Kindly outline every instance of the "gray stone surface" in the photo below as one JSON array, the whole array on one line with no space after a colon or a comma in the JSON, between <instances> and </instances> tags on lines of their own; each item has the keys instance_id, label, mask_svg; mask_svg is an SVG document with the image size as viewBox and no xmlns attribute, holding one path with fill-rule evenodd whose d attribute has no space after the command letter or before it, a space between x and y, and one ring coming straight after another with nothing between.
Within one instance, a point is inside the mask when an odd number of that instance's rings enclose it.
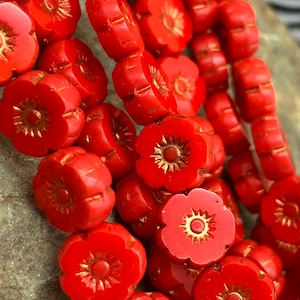
<instances>
[{"instance_id":1,"label":"gray stone surface","mask_svg":"<svg viewBox=\"0 0 300 300\"><path fill-rule=\"evenodd\" d=\"M36 206L32 197L31 178L35 172L38 160L20 154L15 151L8 140L0 136L0 237L1 244L0 257L0 300L64 300L68 298L61 292L58 281L57 253L66 235L50 226L44 216ZM299 140L300 122L300 50L286 29L270 9L260 0L250 0L256 11L261 34L260 50L257 55L264 58L269 66L278 97L278 112L287 135L298 171L300 166ZM88 21L82 4L83 14L76 35L92 47L95 54L100 58L106 69L109 77L114 63L104 54ZM109 100L114 102L119 100L113 92L112 82L109 86L110 93Z\"/></svg>"}]
</instances>

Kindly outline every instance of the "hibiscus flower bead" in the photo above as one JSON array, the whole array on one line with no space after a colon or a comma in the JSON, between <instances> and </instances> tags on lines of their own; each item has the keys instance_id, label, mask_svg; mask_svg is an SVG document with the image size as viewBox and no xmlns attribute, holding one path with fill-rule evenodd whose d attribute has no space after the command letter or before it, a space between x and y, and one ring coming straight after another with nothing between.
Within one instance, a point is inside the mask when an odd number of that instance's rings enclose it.
<instances>
[{"instance_id":1,"label":"hibiscus flower bead","mask_svg":"<svg viewBox=\"0 0 300 300\"><path fill-rule=\"evenodd\" d=\"M227 250L235 241L235 219L233 214L224 204L223 200L216 193L200 188L195 188L186 195L182 194L176 194L164 202L158 212L158 222L159 228L156 234L155 240L159 249L165 252L172 261L181 263L185 263L190 267L196 268L208 266L219 261L224 257Z\"/></svg>"}]
</instances>

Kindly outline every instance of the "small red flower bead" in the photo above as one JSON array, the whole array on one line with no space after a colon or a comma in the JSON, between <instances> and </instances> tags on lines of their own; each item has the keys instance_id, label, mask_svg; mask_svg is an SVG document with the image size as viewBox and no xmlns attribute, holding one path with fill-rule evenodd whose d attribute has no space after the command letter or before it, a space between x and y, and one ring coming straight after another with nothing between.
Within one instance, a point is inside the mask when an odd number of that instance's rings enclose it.
<instances>
[{"instance_id":1,"label":"small red flower bead","mask_svg":"<svg viewBox=\"0 0 300 300\"><path fill-rule=\"evenodd\" d=\"M149 187L135 171L134 171L120 179L115 183L116 199L116 208L123 221L131 226L132 230L140 237L147 240L153 240L155 236L157 224L157 219L156 217L159 206L173 194L163 189L154 189Z\"/></svg>"},{"instance_id":2,"label":"small red flower bead","mask_svg":"<svg viewBox=\"0 0 300 300\"><path fill-rule=\"evenodd\" d=\"M182 194L178 194L173 196L163 203L158 212L158 220L159 228L156 235L156 240L158 247L166 252L170 259L176 262L186 263L189 267L203 267L216 262L222 259L226 251L233 243L235 239L235 219L233 214L224 204L223 200L217 194L202 188L195 188L186 195Z\"/></svg>"},{"instance_id":3,"label":"small red flower bead","mask_svg":"<svg viewBox=\"0 0 300 300\"><path fill-rule=\"evenodd\" d=\"M66 39L55 42L49 45L44 49L39 58L39 69L52 73L58 73L63 75L79 90L82 99L81 108L86 110L102 102L107 97L108 91L107 92L108 79L104 69L101 63L93 54L87 44L76 38L69 39Z\"/></svg>"},{"instance_id":4,"label":"small red flower bead","mask_svg":"<svg viewBox=\"0 0 300 300\"><path fill-rule=\"evenodd\" d=\"M86 0L86 8L88 16L92 26L94 29L101 45L108 56L116 61L137 51L144 50L144 44L136 18L129 4L124 0Z\"/></svg>"},{"instance_id":5,"label":"small red flower bead","mask_svg":"<svg viewBox=\"0 0 300 300\"><path fill-rule=\"evenodd\" d=\"M271 278L263 272L259 266L249 258L234 256L227 256L218 264L209 267L200 273L194 284L193 291L194 300L215 299L235 299L253 299L257 300L261 299L268 300L272 300L276 299L276 295L273 283Z\"/></svg>"},{"instance_id":6,"label":"small red flower bead","mask_svg":"<svg viewBox=\"0 0 300 300\"><path fill-rule=\"evenodd\" d=\"M271 185L267 195L262 200L260 212L261 218L264 224L270 227L274 237L284 242L294 244L300 244L300 176L288 176L276 181Z\"/></svg>"},{"instance_id":7,"label":"small red flower bead","mask_svg":"<svg viewBox=\"0 0 300 300\"><path fill-rule=\"evenodd\" d=\"M112 74L113 83L117 94L123 101L126 110L133 120L140 125L145 125L159 120L168 114L176 112L176 103L170 83L166 75L150 52L146 51L142 51L119 60L116 64Z\"/></svg>"},{"instance_id":8,"label":"small red flower bead","mask_svg":"<svg viewBox=\"0 0 300 300\"><path fill-rule=\"evenodd\" d=\"M176 115L171 115L166 117L159 123L152 123L145 126L142 130L137 138L136 145L136 149L138 156L136 163L136 169L138 173L149 186L155 188L159 188L163 187L169 191L175 193L184 191L198 186L203 182L205 170L209 169L211 165L208 165L208 153L209 149L206 137L194 128L195 121L187 117Z\"/></svg>"},{"instance_id":9,"label":"small red flower bead","mask_svg":"<svg viewBox=\"0 0 300 300\"><path fill-rule=\"evenodd\" d=\"M60 278L60 283L63 291L73 300L91 299L89 300L104 299L125 300L130 298L133 294L137 285L141 281L146 269L146 253L142 244L135 238L119 223L105 222L100 225L86 232L82 232L74 233L66 239L60 250L58 259L61 271Z\"/></svg>"},{"instance_id":10,"label":"small red flower bead","mask_svg":"<svg viewBox=\"0 0 300 300\"><path fill-rule=\"evenodd\" d=\"M251 134L254 146L258 159L261 168L265 177L271 180L276 180L291 175L295 174L295 170L288 144L284 134L281 128L280 122L276 113L266 114L253 120L251 123Z\"/></svg>"},{"instance_id":11,"label":"small red flower bead","mask_svg":"<svg viewBox=\"0 0 300 300\"><path fill-rule=\"evenodd\" d=\"M232 76L234 88L234 98L240 114L245 121L249 122L260 116L275 112L276 108L276 96L270 72L266 63L263 59L252 56L246 59L240 60L232 64Z\"/></svg>"},{"instance_id":12,"label":"small red flower bead","mask_svg":"<svg viewBox=\"0 0 300 300\"><path fill-rule=\"evenodd\" d=\"M80 94L76 88L62 75L58 74L50 74L46 72L38 70L32 70L21 75L5 86L2 100L0 104L0 130L6 136L12 139L13 144L17 150L25 154L33 156L42 156L47 154L52 151L72 145L77 139L84 124L84 112L80 107L81 99Z\"/></svg>"},{"instance_id":13,"label":"small red flower bead","mask_svg":"<svg viewBox=\"0 0 300 300\"><path fill-rule=\"evenodd\" d=\"M205 101L206 97L206 87L205 82L203 78L199 76L199 70L196 64L188 57L183 55L180 55L176 57L163 57L158 60L160 67L164 70L171 85L177 106L177 113L181 115L187 116L191 116L196 115L199 110L201 106Z\"/></svg>"},{"instance_id":14,"label":"small red flower bead","mask_svg":"<svg viewBox=\"0 0 300 300\"><path fill-rule=\"evenodd\" d=\"M22 6L32 17L35 23L36 30L38 39L40 43L44 44L48 44L53 42L59 40L71 37L77 28L77 24L79 20L81 15L81 11L80 4L79 0L42 0L38 1L34 0L17 0Z\"/></svg>"},{"instance_id":15,"label":"small red flower bead","mask_svg":"<svg viewBox=\"0 0 300 300\"><path fill-rule=\"evenodd\" d=\"M188 42L192 36L192 24L188 14L187 13L183 2L179 0L164 0L160 1L144 0L137 0L133 6L133 10L136 16L145 45L146 49L152 53L160 56L177 55L183 51L186 47Z\"/></svg>"},{"instance_id":16,"label":"small red flower bead","mask_svg":"<svg viewBox=\"0 0 300 300\"><path fill-rule=\"evenodd\" d=\"M185 1L187 9L187 10L192 22L193 28L193 32L196 33L203 33L212 28L215 22L217 15L218 9L218 5L217 1L211 0L187 0Z\"/></svg>"},{"instance_id":17,"label":"small red flower bead","mask_svg":"<svg viewBox=\"0 0 300 300\"><path fill-rule=\"evenodd\" d=\"M9 82L14 75L23 73L33 68L39 53L39 46L35 31L34 23L30 16L18 5L12 1L1 1L0 6L0 71L0 86L2 86ZM26 49L26 55L24 55L24 49Z\"/></svg>"},{"instance_id":18,"label":"small red flower bead","mask_svg":"<svg viewBox=\"0 0 300 300\"><path fill-rule=\"evenodd\" d=\"M234 189L240 200L250 213L259 213L261 202L263 198L266 194L270 182L264 178L257 166L254 160L252 152L250 150L248 151L242 152L232 156L228 161L228 173L231 179Z\"/></svg>"},{"instance_id":19,"label":"small red flower bead","mask_svg":"<svg viewBox=\"0 0 300 300\"><path fill-rule=\"evenodd\" d=\"M194 35L191 41L191 47L192 53L197 64L200 72L200 76L205 80L207 88L207 92L209 95L219 91L223 91L227 90L228 86L228 70L227 61L225 56L221 48L219 37L214 33L204 33L202 34Z\"/></svg>"},{"instance_id":20,"label":"small red flower bead","mask_svg":"<svg viewBox=\"0 0 300 300\"><path fill-rule=\"evenodd\" d=\"M215 131L215 133L219 135L223 142L225 150L227 155L237 154L237 153L246 151L250 145L245 135L242 127L240 122L238 113L235 108L234 104L230 96L225 92L220 92L214 94L207 98L206 102L204 104L204 110L207 118L212 125Z\"/></svg>"},{"instance_id":21,"label":"small red flower bead","mask_svg":"<svg viewBox=\"0 0 300 300\"><path fill-rule=\"evenodd\" d=\"M148 256L147 267L147 273L151 283L155 288L163 293L173 300L192 300L192 296L191 294L193 285L202 268L192 268L183 263L179 263L171 261L167 255L162 251L156 250Z\"/></svg>"},{"instance_id":22,"label":"small red flower bead","mask_svg":"<svg viewBox=\"0 0 300 300\"><path fill-rule=\"evenodd\" d=\"M123 176L134 168L136 159L135 145L136 139L136 128L126 113L122 110L109 103L102 103L86 111L85 123L80 135L76 142L77 145L83 148L87 151L98 155L109 169L114 179Z\"/></svg>"},{"instance_id":23,"label":"small red flower bead","mask_svg":"<svg viewBox=\"0 0 300 300\"><path fill-rule=\"evenodd\" d=\"M230 62L248 57L254 54L258 48L259 42L259 31L256 22L256 15L252 6L248 1L244 0L233 1L229 0L225 0L220 2L218 9L217 21L214 27L215 32L217 33L221 41L222 49L224 50L227 60Z\"/></svg>"},{"instance_id":24,"label":"small red flower bead","mask_svg":"<svg viewBox=\"0 0 300 300\"><path fill-rule=\"evenodd\" d=\"M57 151L43 158L39 164L38 170L33 179L33 184L34 197L37 204L45 213L47 218L52 225L65 232L73 232L91 228L103 222L110 214L115 203L115 195L114 190L110 187L112 179L109 171L98 156L92 153L88 153L79 147L70 147Z\"/></svg>"},{"instance_id":25,"label":"small red flower bead","mask_svg":"<svg viewBox=\"0 0 300 300\"><path fill-rule=\"evenodd\" d=\"M158 292L149 292L137 291L127 300L169 300L169 298L162 294Z\"/></svg>"}]
</instances>

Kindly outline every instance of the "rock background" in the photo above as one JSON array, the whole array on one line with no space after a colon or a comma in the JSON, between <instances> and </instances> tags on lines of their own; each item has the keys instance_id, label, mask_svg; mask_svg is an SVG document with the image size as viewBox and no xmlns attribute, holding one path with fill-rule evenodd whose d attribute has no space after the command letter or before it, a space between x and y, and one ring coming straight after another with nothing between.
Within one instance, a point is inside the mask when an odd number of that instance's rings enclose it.
<instances>
[{"instance_id":1,"label":"rock background","mask_svg":"<svg viewBox=\"0 0 300 300\"><path fill-rule=\"evenodd\" d=\"M67 235L50 226L44 216L36 206L32 197L31 179L35 172L38 160L20 154L15 151L8 140L0 136L0 237L1 244L0 257L0 300L64 300L69 299L62 292L59 286L58 279L57 253L66 236ZM300 49L287 30L274 13L262 0L250 0L257 14L257 20L260 30L260 49L256 55L266 60L272 75L278 98L278 113L290 144L296 167L300 170L300 116ZM76 35L90 46L106 68L109 79L114 64L103 52L87 18L83 0L81 2L83 11ZM117 102L118 99L114 92L113 86L110 80L108 101ZM247 224L251 226L250 216L246 214Z\"/></svg>"}]
</instances>

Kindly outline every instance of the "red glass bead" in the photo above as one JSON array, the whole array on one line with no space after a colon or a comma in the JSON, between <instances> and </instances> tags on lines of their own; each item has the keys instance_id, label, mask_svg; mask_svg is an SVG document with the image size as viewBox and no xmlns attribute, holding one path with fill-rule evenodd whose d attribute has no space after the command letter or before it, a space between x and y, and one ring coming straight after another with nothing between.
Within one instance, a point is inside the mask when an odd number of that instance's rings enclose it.
<instances>
[{"instance_id":1,"label":"red glass bead","mask_svg":"<svg viewBox=\"0 0 300 300\"><path fill-rule=\"evenodd\" d=\"M50 73L58 73L63 75L79 90L82 99L81 104L82 109L86 110L104 101L108 93L107 87L108 83L108 79L104 69L101 63L93 54L89 46L82 41L76 38L69 39L66 39L51 43L42 52L39 58L39 67L40 69Z\"/></svg>"},{"instance_id":2,"label":"red glass bead","mask_svg":"<svg viewBox=\"0 0 300 300\"><path fill-rule=\"evenodd\" d=\"M86 0L86 6L87 14L92 26L96 33L100 43L107 55L116 61L137 51L144 50L144 44L136 18L128 2L124 0Z\"/></svg>"},{"instance_id":3,"label":"red glass bead","mask_svg":"<svg viewBox=\"0 0 300 300\"><path fill-rule=\"evenodd\" d=\"M126 110L133 120L140 125L145 125L159 120L171 113L176 113L176 104L170 83L166 75L159 65L156 59L152 56L150 52L144 51L124 58L118 61L112 73L112 77L115 90L118 95L123 101Z\"/></svg>"},{"instance_id":4,"label":"red glass bead","mask_svg":"<svg viewBox=\"0 0 300 300\"><path fill-rule=\"evenodd\" d=\"M158 211L158 220L159 228L156 235L156 242L159 248L167 253L171 260L180 263L186 263L189 267L200 268L216 262L222 259L225 254L227 249L231 246L235 238L235 219L233 213L225 206L221 197L214 193L205 189L197 188L190 191L187 195L181 194L176 194L164 202Z\"/></svg>"},{"instance_id":5,"label":"red glass bead","mask_svg":"<svg viewBox=\"0 0 300 300\"><path fill-rule=\"evenodd\" d=\"M136 159L135 145L136 139L136 128L132 121L124 111L109 103L102 103L85 112L85 124L76 143L87 151L93 153L97 154L109 169L114 179L119 178L125 175L134 168Z\"/></svg>"},{"instance_id":6,"label":"red glass bead","mask_svg":"<svg viewBox=\"0 0 300 300\"><path fill-rule=\"evenodd\" d=\"M13 76L21 74L33 68L39 53L39 44L36 35L34 23L31 17L17 4L11 1L1 1L0 6L0 68L1 69L0 76L0 87L3 86L10 81ZM24 49L26 49L26 55L24 55Z\"/></svg>"},{"instance_id":7,"label":"red glass bead","mask_svg":"<svg viewBox=\"0 0 300 300\"><path fill-rule=\"evenodd\" d=\"M160 1L144 0L136 0L133 6L133 10L136 16L141 33L147 50L156 56L172 56L180 54L187 46L188 41L192 38L192 24L188 14L187 14L184 3L179 0L164 0Z\"/></svg>"},{"instance_id":8,"label":"red glass bead","mask_svg":"<svg viewBox=\"0 0 300 300\"><path fill-rule=\"evenodd\" d=\"M146 253L144 248L140 241L130 234L125 227L118 223L106 222L84 233L74 233L65 240L59 252L60 279L60 283L63 290L72 300L93 299L107 299L122 300L127 299L133 295L137 286L144 276L146 269Z\"/></svg>"}]
</instances>

